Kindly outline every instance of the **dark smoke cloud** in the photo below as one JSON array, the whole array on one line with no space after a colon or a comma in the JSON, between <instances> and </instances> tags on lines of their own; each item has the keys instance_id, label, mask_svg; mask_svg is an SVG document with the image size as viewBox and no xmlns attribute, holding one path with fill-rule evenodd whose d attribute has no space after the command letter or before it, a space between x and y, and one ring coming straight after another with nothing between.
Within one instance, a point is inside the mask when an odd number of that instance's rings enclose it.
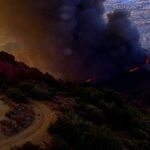
<instances>
[{"instance_id":1,"label":"dark smoke cloud","mask_svg":"<svg viewBox=\"0 0 150 150\"><path fill-rule=\"evenodd\" d=\"M54 74L59 77L71 80L75 80L86 79L94 76L99 79L108 79L123 71L128 70L130 67L142 64L146 55L144 51L139 44L139 34L136 28L131 23L128 18L128 13L123 10L117 10L112 13L108 14L108 23L105 22L103 18L104 12L103 4L105 0L33 0L28 0L24 1L16 0L13 1L9 0L5 0L4 3L10 7L8 10L6 20L10 19L8 28L17 38L21 38L27 49L29 49L27 57L29 57L31 62L37 66ZM32 57L35 59L31 61Z\"/></svg>"},{"instance_id":2,"label":"dark smoke cloud","mask_svg":"<svg viewBox=\"0 0 150 150\"><path fill-rule=\"evenodd\" d=\"M58 15L58 26L57 26L59 33L56 37L62 41L61 55L58 51L62 59L64 57L66 63L61 63L58 61L59 66L62 64L64 74L67 79L70 77L74 79L84 79L89 78L94 76L99 79L107 79L117 74L130 68L144 63L144 59L146 55L144 51L139 44L139 34L135 26L134 27L128 18L130 14L124 10L117 10L112 13L108 14L108 23L106 24L103 18L104 10L103 4L104 0L79 0L77 1L73 0L68 1L63 1L58 6L59 13L54 13Z\"/></svg>"}]
</instances>

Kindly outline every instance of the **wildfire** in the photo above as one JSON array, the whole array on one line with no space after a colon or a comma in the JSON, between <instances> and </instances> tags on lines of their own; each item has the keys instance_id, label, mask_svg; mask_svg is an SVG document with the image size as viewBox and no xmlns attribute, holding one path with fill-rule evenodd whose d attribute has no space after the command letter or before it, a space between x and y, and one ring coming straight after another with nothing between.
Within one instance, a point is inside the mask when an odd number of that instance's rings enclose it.
<instances>
[{"instance_id":1,"label":"wildfire","mask_svg":"<svg viewBox=\"0 0 150 150\"><path fill-rule=\"evenodd\" d=\"M150 57L146 57L145 60L145 64L150 64Z\"/></svg>"},{"instance_id":2,"label":"wildfire","mask_svg":"<svg viewBox=\"0 0 150 150\"><path fill-rule=\"evenodd\" d=\"M130 69L129 72L132 73L137 71L141 69L140 68L143 66L137 66L135 67ZM150 64L150 57L145 57L144 61L144 65L146 65Z\"/></svg>"},{"instance_id":3,"label":"wildfire","mask_svg":"<svg viewBox=\"0 0 150 150\"><path fill-rule=\"evenodd\" d=\"M129 70L130 73L138 71L140 68L138 65L137 67L135 67Z\"/></svg>"},{"instance_id":4,"label":"wildfire","mask_svg":"<svg viewBox=\"0 0 150 150\"><path fill-rule=\"evenodd\" d=\"M87 83L92 82L96 80L96 77L92 77L92 78L86 80Z\"/></svg>"}]
</instances>

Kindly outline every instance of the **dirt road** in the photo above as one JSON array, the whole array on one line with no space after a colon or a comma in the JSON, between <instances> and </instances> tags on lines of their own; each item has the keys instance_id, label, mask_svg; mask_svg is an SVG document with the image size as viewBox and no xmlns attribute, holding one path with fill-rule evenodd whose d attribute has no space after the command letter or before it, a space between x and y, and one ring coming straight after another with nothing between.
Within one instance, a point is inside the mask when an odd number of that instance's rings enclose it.
<instances>
[{"instance_id":1,"label":"dirt road","mask_svg":"<svg viewBox=\"0 0 150 150\"><path fill-rule=\"evenodd\" d=\"M22 132L14 136L9 138L6 140L0 141L0 150L9 150L14 146L19 146L29 141L33 141L33 142L37 140L37 138L40 138L45 132L46 134L47 128L48 128L50 124L54 123L56 119L56 115L54 111L49 108L44 104L39 102L33 102L32 100L31 104L36 114L36 116L35 120L32 125L28 128L26 129Z\"/></svg>"},{"instance_id":2,"label":"dirt road","mask_svg":"<svg viewBox=\"0 0 150 150\"><path fill-rule=\"evenodd\" d=\"M5 103L4 105L4 102L0 100L0 120L3 120L5 118L5 114L8 112L9 108Z\"/></svg>"}]
</instances>

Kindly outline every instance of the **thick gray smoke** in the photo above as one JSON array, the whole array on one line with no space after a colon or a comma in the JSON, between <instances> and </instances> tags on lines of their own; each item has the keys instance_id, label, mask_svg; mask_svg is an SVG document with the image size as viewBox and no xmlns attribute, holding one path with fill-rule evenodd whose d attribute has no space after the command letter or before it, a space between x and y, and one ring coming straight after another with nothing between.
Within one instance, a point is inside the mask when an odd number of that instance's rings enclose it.
<instances>
[{"instance_id":1,"label":"thick gray smoke","mask_svg":"<svg viewBox=\"0 0 150 150\"><path fill-rule=\"evenodd\" d=\"M112 13L108 14L108 23L106 24L103 18L104 10L103 4L104 0L56 0L53 2L49 2L49 6L45 3L47 7L47 12L46 15L50 16L46 18L50 25L54 24L52 29L51 34L55 39L57 46L54 52L57 57L57 61L56 62L59 70L63 72L65 77L68 79L86 79L94 76L99 79L107 79L112 77L123 71L127 70L133 66L142 65L146 56L144 50L140 47L139 42L139 34L136 28L131 23L128 18L129 13L124 10L117 10ZM47 13L51 13L49 15Z\"/></svg>"}]
</instances>

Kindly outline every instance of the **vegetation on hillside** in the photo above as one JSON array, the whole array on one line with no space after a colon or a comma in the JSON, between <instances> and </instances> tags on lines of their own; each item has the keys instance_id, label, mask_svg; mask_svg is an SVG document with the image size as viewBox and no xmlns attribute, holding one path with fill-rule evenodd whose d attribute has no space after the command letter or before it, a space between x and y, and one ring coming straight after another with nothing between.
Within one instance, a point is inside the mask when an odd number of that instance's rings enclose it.
<instances>
[{"instance_id":1,"label":"vegetation on hillside","mask_svg":"<svg viewBox=\"0 0 150 150\"><path fill-rule=\"evenodd\" d=\"M89 87L81 87L76 90L76 95L75 99L79 106L73 110L67 110L63 111L62 116L58 120L55 125L49 128L50 133L55 135L55 140L57 136L64 141L60 143L66 144L64 146L68 145L69 149L76 149L76 150L80 149L95 150L99 149L106 150L117 150L126 148L126 149L143 150L149 150L150 146L149 142L150 140L150 115L147 111L141 110L135 107L128 104L122 96L118 93L112 90L97 89Z\"/></svg>"},{"instance_id":2,"label":"vegetation on hillside","mask_svg":"<svg viewBox=\"0 0 150 150\"><path fill-rule=\"evenodd\" d=\"M60 95L58 96L75 99L76 107L71 109L66 107L60 109L61 114L57 121L54 125L49 127L48 131L52 137L52 143L48 145L48 149L57 150L79 150L83 149L90 150L120 150L124 149L135 150L149 150L150 146L150 116L149 112L145 109L139 108L129 103L123 95L124 94L112 90L96 88L89 86L79 86L71 84L67 84L58 88L53 88L49 86L41 85L34 83L31 87L31 82L29 85L23 83L17 87L20 91L17 93L21 93L27 97L33 98L36 100L47 100L53 102L54 97ZM20 148L17 150L23 150L24 146ZM143 95L141 92L141 98ZM146 98L146 96L143 97Z\"/></svg>"}]
</instances>

